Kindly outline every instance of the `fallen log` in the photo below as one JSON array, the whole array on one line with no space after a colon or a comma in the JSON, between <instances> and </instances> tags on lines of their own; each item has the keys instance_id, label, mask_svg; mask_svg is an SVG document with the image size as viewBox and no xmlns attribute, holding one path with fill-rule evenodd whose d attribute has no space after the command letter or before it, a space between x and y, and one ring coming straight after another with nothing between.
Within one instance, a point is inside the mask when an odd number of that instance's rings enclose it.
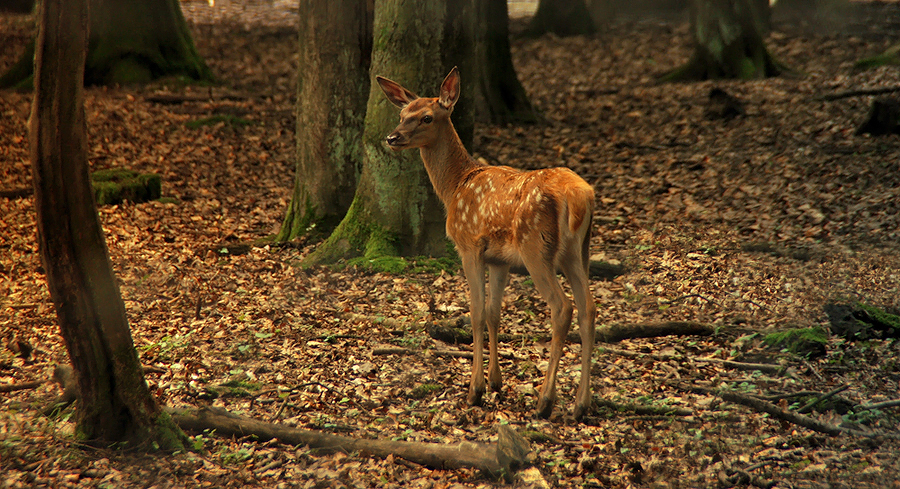
<instances>
[{"instance_id":1,"label":"fallen log","mask_svg":"<svg viewBox=\"0 0 900 489\"><path fill-rule=\"evenodd\" d=\"M240 437L252 435L261 441L276 439L283 443L300 446L307 446L326 452L367 453L377 457L395 456L419 464L439 469L476 468L494 476L510 475L530 462L529 454L531 450L526 440L507 425L500 425L498 443L461 442L454 444L367 439L356 438L295 428L265 422L231 413L222 409L205 407L194 410L167 408L174 421L185 431L194 432L214 430L218 435Z\"/></svg>"}]
</instances>

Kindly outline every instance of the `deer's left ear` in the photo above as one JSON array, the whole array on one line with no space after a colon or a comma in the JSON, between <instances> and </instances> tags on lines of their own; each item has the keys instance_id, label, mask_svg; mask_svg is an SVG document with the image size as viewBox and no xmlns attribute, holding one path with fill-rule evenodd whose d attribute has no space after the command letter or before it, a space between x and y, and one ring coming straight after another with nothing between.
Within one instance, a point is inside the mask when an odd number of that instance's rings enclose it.
<instances>
[{"instance_id":1,"label":"deer's left ear","mask_svg":"<svg viewBox=\"0 0 900 489\"><path fill-rule=\"evenodd\" d=\"M458 68L454 67L441 84L439 101L440 105L446 109L451 110L459 98L460 92L460 77Z\"/></svg>"}]
</instances>

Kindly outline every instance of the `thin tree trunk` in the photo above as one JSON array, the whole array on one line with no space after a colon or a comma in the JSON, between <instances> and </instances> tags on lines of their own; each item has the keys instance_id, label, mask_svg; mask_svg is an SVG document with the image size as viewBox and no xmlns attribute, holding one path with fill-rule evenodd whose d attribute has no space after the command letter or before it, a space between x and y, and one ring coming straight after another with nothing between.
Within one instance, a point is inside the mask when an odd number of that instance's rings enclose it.
<instances>
[{"instance_id":1,"label":"thin tree trunk","mask_svg":"<svg viewBox=\"0 0 900 489\"><path fill-rule=\"evenodd\" d=\"M361 256L370 262L390 257L420 255L440 256L447 253L442 205L433 191L423 164L417 152L392 152L383 141L396 125L397 115L395 107L388 102L379 88L374 83L369 93L364 132L364 166L354 199L347 214L329 238L306 259L305 264L331 263L340 259ZM437 90L444 76L452 67L442 66L446 9L446 0L384 0L376 3L371 71L373 75L383 75L420 90Z\"/></svg>"},{"instance_id":2,"label":"thin tree trunk","mask_svg":"<svg viewBox=\"0 0 900 489\"><path fill-rule=\"evenodd\" d=\"M477 118L495 124L501 124L521 122L530 123L538 121L538 116L528 99L527 95L518 78L512 60L510 47L508 21L509 22L507 0L475 0L477 11L475 18L475 74L477 83L473 84L478 90L468 91L464 84L463 93L472 93L478 101ZM465 85L466 72L462 71L462 78ZM463 97L460 102L465 102L467 97Z\"/></svg>"},{"instance_id":3,"label":"thin tree trunk","mask_svg":"<svg viewBox=\"0 0 900 489\"><path fill-rule=\"evenodd\" d=\"M297 165L292 199L276 241L288 241L305 232L312 223L329 230L339 223L351 204L363 162L362 142L367 98L369 93L369 68L371 60L373 2L354 0L317 1L303 0L300 5L299 62L296 138L297 142Z\"/></svg>"},{"instance_id":4,"label":"thin tree trunk","mask_svg":"<svg viewBox=\"0 0 900 489\"><path fill-rule=\"evenodd\" d=\"M36 44L35 92L30 121L30 143L40 252L51 296L56 308L60 329L76 373L79 397L76 414L78 435L85 439L106 442L130 441L137 445L153 441L163 447L178 448L182 446L181 432L159 408L145 381L126 319L124 306L111 267L106 246L94 203L88 168L82 84L87 43L88 13L86 0L42 0L40 8L41 25Z\"/></svg>"}]
</instances>

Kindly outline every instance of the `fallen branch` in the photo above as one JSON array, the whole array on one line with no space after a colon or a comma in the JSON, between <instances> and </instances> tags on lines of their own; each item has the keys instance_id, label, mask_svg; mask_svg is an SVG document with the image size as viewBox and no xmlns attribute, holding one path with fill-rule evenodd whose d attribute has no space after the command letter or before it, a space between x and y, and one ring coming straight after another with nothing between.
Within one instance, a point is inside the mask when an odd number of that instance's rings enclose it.
<instances>
[{"instance_id":1,"label":"fallen branch","mask_svg":"<svg viewBox=\"0 0 900 489\"><path fill-rule=\"evenodd\" d=\"M900 399L893 399L895 400L884 401L879 403L858 405L859 411L866 411L870 410L883 409L887 408L900 406Z\"/></svg>"},{"instance_id":2,"label":"fallen branch","mask_svg":"<svg viewBox=\"0 0 900 489\"><path fill-rule=\"evenodd\" d=\"M780 374L786 369L784 366L773 364L748 363L714 358L697 358L693 361L712 363L717 363L727 368L731 368L736 370L753 371L757 370L766 373Z\"/></svg>"},{"instance_id":3,"label":"fallen branch","mask_svg":"<svg viewBox=\"0 0 900 489\"><path fill-rule=\"evenodd\" d=\"M202 408L194 410L167 408L167 412L182 429L192 432L203 432L210 429L223 436L243 437L252 435L261 441L276 439L283 443L300 446L307 446L327 452L353 452L366 453L378 457L397 456L415 463L439 469L469 467L485 471L493 475L510 474L529 462L530 448L525 440L507 425L500 425L498 443L488 443L462 442L455 444L397 441L374 439L360 439L283 426L264 422L251 418L240 416L218 408Z\"/></svg>"},{"instance_id":4,"label":"fallen branch","mask_svg":"<svg viewBox=\"0 0 900 489\"><path fill-rule=\"evenodd\" d=\"M638 323L605 325L597 328L595 334L596 342L613 343L626 339L647 338L674 335L684 336L691 335L711 335L714 331L713 327L704 323L673 321L668 321L657 323ZM439 321L426 323L426 332L434 339L452 344L471 344L473 340L468 317L451 320ZM500 334L497 339L501 342L517 342L534 339L534 335L518 335ZM567 343L581 343L581 337L576 331L567 335Z\"/></svg>"},{"instance_id":5,"label":"fallen branch","mask_svg":"<svg viewBox=\"0 0 900 489\"><path fill-rule=\"evenodd\" d=\"M832 424L821 422L804 415L794 412L784 410L772 403L762 399L723 389L714 389L697 386L676 385L680 389L719 397L726 401L746 406L760 412L764 412L776 418L822 433L834 436L844 433L846 430Z\"/></svg>"},{"instance_id":6,"label":"fallen branch","mask_svg":"<svg viewBox=\"0 0 900 489\"><path fill-rule=\"evenodd\" d=\"M675 335L675 336L710 335L714 332L714 328L708 324L686 321L667 321L656 323L638 323L605 325L597 328L595 338L597 342L614 343L625 339L648 338ZM576 334L570 334L567 339L571 342L580 342L580 337Z\"/></svg>"},{"instance_id":7,"label":"fallen branch","mask_svg":"<svg viewBox=\"0 0 900 489\"><path fill-rule=\"evenodd\" d=\"M780 373L786 369L782 365L770 364L747 363L714 358L699 358L687 357L679 355L664 355L652 353L647 353L635 352L607 347L601 347L601 351L607 352L631 358L650 358L657 361L669 361L673 360L680 361L687 359L694 362L705 363L715 363L727 368L749 371L759 370L765 373Z\"/></svg>"},{"instance_id":8,"label":"fallen branch","mask_svg":"<svg viewBox=\"0 0 900 489\"><path fill-rule=\"evenodd\" d=\"M821 395L810 401L805 405L800 408L796 411L797 413L804 414L812 410L813 407L819 403L828 399L843 391L848 389L850 385L845 385L837 388L833 390Z\"/></svg>"},{"instance_id":9,"label":"fallen branch","mask_svg":"<svg viewBox=\"0 0 900 489\"><path fill-rule=\"evenodd\" d=\"M372 350L372 356L399 355L414 355L428 352L437 356L457 358L473 359L474 355L472 352L453 350L436 349L422 350L400 347L380 347ZM500 357L508 359L513 359L517 358L513 354L506 352L499 352Z\"/></svg>"},{"instance_id":10,"label":"fallen branch","mask_svg":"<svg viewBox=\"0 0 900 489\"><path fill-rule=\"evenodd\" d=\"M29 196L33 193L33 187L24 187L22 188L4 189L0 189L0 198L5 198L12 199L23 198Z\"/></svg>"},{"instance_id":11,"label":"fallen branch","mask_svg":"<svg viewBox=\"0 0 900 489\"><path fill-rule=\"evenodd\" d=\"M38 387L44 383L44 381L29 381L29 382L6 384L0 385L0 392L12 392L22 390L26 390L33 389Z\"/></svg>"},{"instance_id":12,"label":"fallen branch","mask_svg":"<svg viewBox=\"0 0 900 489\"><path fill-rule=\"evenodd\" d=\"M883 437L893 439L900 439L900 435L893 433L886 433L878 431L863 431L822 422L796 412L784 410L772 403L758 398L723 389L713 389L696 386L682 386L675 384L680 389L716 396L726 401L747 406L757 411L764 412L774 417L806 428L815 431L833 436L844 434L866 437Z\"/></svg>"},{"instance_id":13,"label":"fallen branch","mask_svg":"<svg viewBox=\"0 0 900 489\"><path fill-rule=\"evenodd\" d=\"M819 100L830 101L846 98L860 96L878 95L900 91L900 86L896 86L894 87L888 87L872 89L861 89L838 92L817 97Z\"/></svg>"},{"instance_id":14,"label":"fallen branch","mask_svg":"<svg viewBox=\"0 0 900 489\"><path fill-rule=\"evenodd\" d=\"M662 406L652 406L628 403L618 403L608 400L595 397L593 401L596 406L608 408L618 412L632 412L638 415L669 416L690 416L694 414L692 410L679 408Z\"/></svg>"}]
</instances>

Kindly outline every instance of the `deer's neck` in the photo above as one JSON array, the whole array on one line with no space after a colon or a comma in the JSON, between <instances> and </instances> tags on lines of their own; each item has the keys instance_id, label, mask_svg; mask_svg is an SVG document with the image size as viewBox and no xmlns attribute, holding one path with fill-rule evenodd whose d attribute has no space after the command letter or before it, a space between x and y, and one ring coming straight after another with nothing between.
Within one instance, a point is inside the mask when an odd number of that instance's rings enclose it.
<instances>
[{"instance_id":1,"label":"deer's neck","mask_svg":"<svg viewBox=\"0 0 900 489\"><path fill-rule=\"evenodd\" d=\"M448 121L446 127L440 137L436 138L435 142L427 146L420 147L420 154L432 184L436 193L445 205L452 201L457 189L465 180L471 171L483 165L472 158L465 148L452 124Z\"/></svg>"}]
</instances>

